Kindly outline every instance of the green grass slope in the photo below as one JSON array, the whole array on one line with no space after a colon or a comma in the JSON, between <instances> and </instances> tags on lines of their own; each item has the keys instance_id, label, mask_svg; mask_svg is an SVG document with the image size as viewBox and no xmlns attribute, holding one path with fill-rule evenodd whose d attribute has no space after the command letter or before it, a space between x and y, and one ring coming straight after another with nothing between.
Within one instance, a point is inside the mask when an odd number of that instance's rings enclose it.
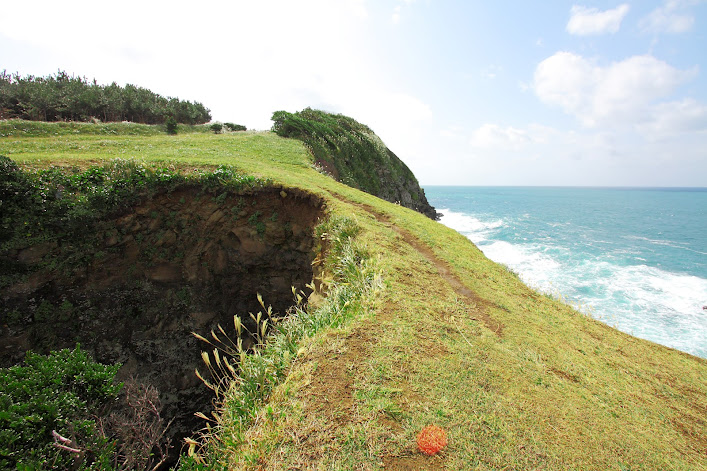
<instances>
[{"instance_id":1,"label":"green grass slope","mask_svg":"<svg viewBox=\"0 0 707 471\"><path fill-rule=\"evenodd\" d=\"M128 158L185 170L226 164L281 186L301 188L327 200L329 218L348 218L358 227L355 242L381 280L378 289L365 290L349 310L349 320L301 339L287 369L287 377L256 407L254 420L241 424L228 399L209 445L212 465L225 469L501 469L692 470L707 469L707 361L624 334L582 314L562 302L529 289L511 271L487 259L468 239L423 215L334 181L316 170L303 143L268 133L235 134L125 135L61 135L53 137L0 137L0 153L31 169L57 165L85 167L107 159ZM416 435L427 424L438 424L447 432L448 445L435 457L417 452Z\"/></svg>"},{"instance_id":2,"label":"green grass slope","mask_svg":"<svg viewBox=\"0 0 707 471\"><path fill-rule=\"evenodd\" d=\"M316 166L337 180L383 199L420 212L435 220L438 216L435 210L428 202L424 192L413 173L381 140L370 128L349 117L307 108L294 114L279 110L273 114L273 131L283 137L289 137L301 140L313 154Z\"/></svg>"}]
</instances>

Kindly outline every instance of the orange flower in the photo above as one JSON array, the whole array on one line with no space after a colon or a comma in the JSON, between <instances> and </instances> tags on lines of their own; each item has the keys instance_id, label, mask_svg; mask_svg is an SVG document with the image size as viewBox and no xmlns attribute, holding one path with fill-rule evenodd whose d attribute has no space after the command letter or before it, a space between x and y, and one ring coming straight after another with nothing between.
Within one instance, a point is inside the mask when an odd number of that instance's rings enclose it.
<instances>
[{"instance_id":1,"label":"orange flower","mask_svg":"<svg viewBox=\"0 0 707 471\"><path fill-rule=\"evenodd\" d=\"M433 455L439 452L443 447L447 445L447 439L445 431L441 428L435 425L428 425L420 431L417 437L417 444L420 451L428 455Z\"/></svg>"}]
</instances>

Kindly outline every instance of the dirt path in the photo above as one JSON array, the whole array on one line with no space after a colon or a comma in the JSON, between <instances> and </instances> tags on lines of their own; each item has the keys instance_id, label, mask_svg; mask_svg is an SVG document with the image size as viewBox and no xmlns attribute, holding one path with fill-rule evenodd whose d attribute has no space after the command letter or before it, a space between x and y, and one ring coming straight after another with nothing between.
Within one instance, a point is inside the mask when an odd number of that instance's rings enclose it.
<instances>
[{"instance_id":1,"label":"dirt path","mask_svg":"<svg viewBox=\"0 0 707 471\"><path fill-rule=\"evenodd\" d=\"M486 327L500 337L503 337L504 325L490 316L487 311L492 304L480 297L461 282L447 262L437 257L429 247L423 243L409 231L394 224L388 215L377 212L373 207L365 204L348 201L337 195L333 195L348 204L352 204L365 210L375 217L377 221L394 230L401 236L403 240L417 251L433 265L441 276L452 288L457 295L470 309L470 318L482 321Z\"/></svg>"},{"instance_id":2,"label":"dirt path","mask_svg":"<svg viewBox=\"0 0 707 471\"><path fill-rule=\"evenodd\" d=\"M342 341L341 346L314 359L319 365L306 394L314 399L308 402L311 408L308 413L328 418L326 426L298 438L300 442L310 442L310 448L322 452L327 449L324 440L336 437L338 430L356 425L355 379L366 374L367 361L377 342L373 328L379 329L384 324L392 322L397 311L396 306L379 306L375 324L365 323L354 328ZM378 212L371 207L363 204L356 205L375 217L378 222L394 230L404 241L430 263L455 292L470 318L481 322L498 336L503 336L504 326L487 314L487 307L491 304L478 296L461 282L447 263L436 256L429 247L404 228L396 226L387 215ZM426 456L417 451L412 442L409 447L398 454L382 456L381 466L387 470L437 470L446 468L444 454L437 456ZM401 384L395 386L402 386L399 401L401 408L415 407L424 400ZM391 436L404 433L401 424L383 415L379 420ZM434 344L418 348L420 359L407 358L412 362L428 358L436 350L443 350L443 346Z\"/></svg>"}]
</instances>

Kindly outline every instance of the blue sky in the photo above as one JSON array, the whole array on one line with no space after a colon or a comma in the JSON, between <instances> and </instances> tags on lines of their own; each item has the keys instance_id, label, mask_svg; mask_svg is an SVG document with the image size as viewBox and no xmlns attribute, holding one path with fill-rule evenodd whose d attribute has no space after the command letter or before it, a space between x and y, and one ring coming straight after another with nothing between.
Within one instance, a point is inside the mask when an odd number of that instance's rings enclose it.
<instances>
[{"instance_id":1,"label":"blue sky","mask_svg":"<svg viewBox=\"0 0 707 471\"><path fill-rule=\"evenodd\" d=\"M634 2L510 2L419 0L307 0L209 1L198 3L126 1L121 2L65 1L6 2L0 22L0 67L19 74L48 75L60 69L104 83L137 84L167 96L199 101L211 109L215 120L236 122L257 129L268 129L273 110L296 111L308 106L349 115L373 128L387 144L414 171L423 185L581 185L604 186L707 186L707 2L696 0L661 0Z\"/></svg>"}]
</instances>

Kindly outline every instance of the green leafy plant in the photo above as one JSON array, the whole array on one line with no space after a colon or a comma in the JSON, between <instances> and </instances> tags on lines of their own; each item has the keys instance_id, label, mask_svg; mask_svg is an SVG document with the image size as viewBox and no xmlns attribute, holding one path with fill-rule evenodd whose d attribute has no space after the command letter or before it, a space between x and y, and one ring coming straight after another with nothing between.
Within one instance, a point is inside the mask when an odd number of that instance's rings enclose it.
<instances>
[{"instance_id":1,"label":"green leafy plant","mask_svg":"<svg viewBox=\"0 0 707 471\"><path fill-rule=\"evenodd\" d=\"M114 378L119 366L106 366L95 362L78 346L73 350L61 350L45 356L28 352L24 364L0 370L0 469L70 469L79 462L84 469L100 469L109 461L113 451L112 443L97 433L94 417L103 408L115 400L122 385L114 383ZM77 451L76 443L81 443L81 450Z\"/></svg>"},{"instance_id":2,"label":"green leafy plant","mask_svg":"<svg viewBox=\"0 0 707 471\"><path fill-rule=\"evenodd\" d=\"M210 127L212 131L216 134L217 134L221 133L223 129L223 125L220 123L213 123Z\"/></svg>"},{"instance_id":3,"label":"green leafy plant","mask_svg":"<svg viewBox=\"0 0 707 471\"><path fill-rule=\"evenodd\" d=\"M281 136L301 140L312 153L315 168L341 182L391 202L400 203L404 201L406 206L419 211L434 219L438 215L429 204L413 173L380 139L369 127L347 116L307 108L299 112L293 113L278 111L272 115L272 131Z\"/></svg>"}]
</instances>

